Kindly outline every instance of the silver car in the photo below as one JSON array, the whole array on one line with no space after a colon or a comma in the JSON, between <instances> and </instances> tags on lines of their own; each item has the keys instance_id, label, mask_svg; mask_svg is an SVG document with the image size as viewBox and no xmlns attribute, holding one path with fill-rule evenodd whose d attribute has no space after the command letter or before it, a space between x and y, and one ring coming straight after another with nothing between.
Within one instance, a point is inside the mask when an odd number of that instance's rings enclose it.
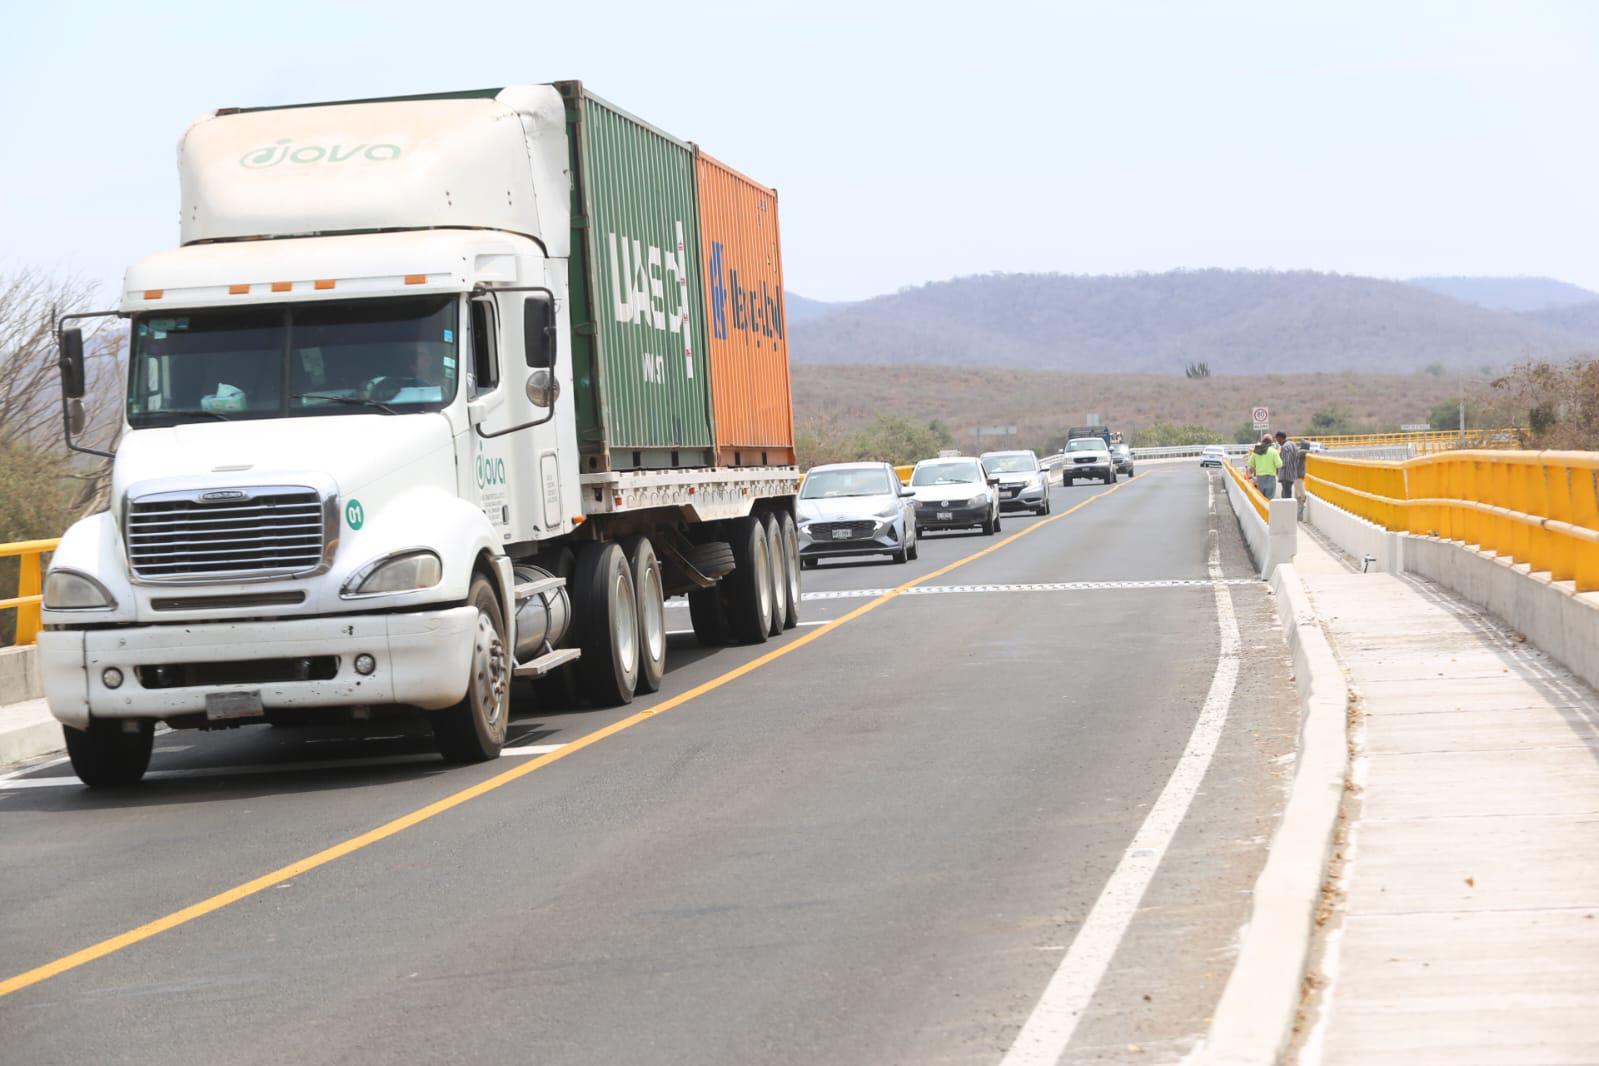
<instances>
[{"instance_id":1,"label":"silver car","mask_svg":"<svg viewBox=\"0 0 1599 1066\"><path fill-rule=\"evenodd\" d=\"M1097 436L1070 439L1064 449L1061 467L1063 485L1069 485L1080 479L1090 478L1109 484L1118 481L1117 471L1106 442Z\"/></svg>"},{"instance_id":2,"label":"silver car","mask_svg":"<svg viewBox=\"0 0 1599 1066\"><path fill-rule=\"evenodd\" d=\"M922 530L978 527L988 536L1001 530L1000 496L998 480L987 472L978 458L961 456L934 458L916 463L910 483L915 498L918 528Z\"/></svg>"},{"instance_id":3,"label":"silver car","mask_svg":"<svg viewBox=\"0 0 1599 1066\"><path fill-rule=\"evenodd\" d=\"M980 460L990 476L998 477L1001 508L1005 510L1030 510L1039 515L1048 514L1051 509L1047 474L1041 467L1035 453L1030 450L1008 450L983 453Z\"/></svg>"},{"instance_id":4,"label":"silver car","mask_svg":"<svg viewBox=\"0 0 1599 1066\"><path fill-rule=\"evenodd\" d=\"M911 490L902 485L893 467L880 461L821 465L808 471L797 504L799 549L802 566L814 569L823 557L887 554L900 564L918 558L918 528Z\"/></svg>"}]
</instances>

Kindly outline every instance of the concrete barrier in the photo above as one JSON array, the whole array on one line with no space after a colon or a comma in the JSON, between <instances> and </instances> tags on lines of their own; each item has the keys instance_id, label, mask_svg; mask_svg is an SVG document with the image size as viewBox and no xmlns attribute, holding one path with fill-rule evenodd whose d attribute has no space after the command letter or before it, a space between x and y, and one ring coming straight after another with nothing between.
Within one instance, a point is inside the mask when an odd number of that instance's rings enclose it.
<instances>
[{"instance_id":1,"label":"concrete barrier","mask_svg":"<svg viewBox=\"0 0 1599 1066\"><path fill-rule=\"evenodd\" d=\"M1305 500L1305 517L1310 524L1324 533L1345 552L1358 560L1371 559L1369 569L1395 574L1404 570L1404 534L1394 532L1333 505L1311 493Z\"/></svg>"},{"instance_id":2,"label":"concrete barrier","mask_svg":"<svg viewBox=\"0 0 1599 1066\"><path fill-rule=\"evenodd\" d=\"M1578 593L1572 581L1553 581L1547 572L1532 573L1531 567L1479 547L1436 537L1389 531L1310 495L1307 501L1307 520L1337 545L1355 558L1372 555L1374 567L1393 573L1413 573L1449 589L1492 614L1595 687L1599 689L1599 592Z\"/></svg>"},{"instance_id":3,"label":"concrete barrier","mask_svg":"<svg viewBox=\"0 0 1599 1066\"><path fill-rule=\"evenodd\" d=\"M28 646L0 648L0 706L19 703L39 698L43 696L42 680L39 672L36 646Z\"/></svg>"},{"instance_id":4,"label":"concrete barrier","mask_svg":"<svg viewBox=\"0 0 1599 1066\"><path fill-rule=\"evenodd\" d=\"M1237 478L1225 469L1222 475L1229 499L1252 559L1260 569L1262 578L1270 578L1277 566L1292 562L1297 552L1298 503L1291 499L1275 499L1267 502L1269 519L1263 520Z\"/></svg>"}]
</instances>

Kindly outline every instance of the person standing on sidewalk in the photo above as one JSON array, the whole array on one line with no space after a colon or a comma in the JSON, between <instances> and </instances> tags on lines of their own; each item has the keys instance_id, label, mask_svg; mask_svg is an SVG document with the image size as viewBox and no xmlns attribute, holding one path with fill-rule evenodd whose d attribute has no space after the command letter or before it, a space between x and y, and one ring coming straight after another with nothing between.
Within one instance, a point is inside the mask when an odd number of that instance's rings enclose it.
<instances>
[{"instance_id":1,"label":"person standing on sidewalk","mask_svg":"<svg viewBox=\"0 0 1599 1066\"><path fill-rule=\"evenodd\" d=\"M1281 498L1288 499L1295 498L1294 486L1304 478L1304 453L1299 445L1288 437L1285 432L1280 430L1275 434L1281 465L1277 476L1279 484Z\"/></svg>"},{"instance_id":2,"label":"person standing on sidewalk","mask_svg":"<svg viewBox=\"0 0 1599 1066\"><path fill-rule=\"evenodd\" d=\"M1265 435L1248 454L1246 464L1255 481L1256 487L1268 501L1276 495L1276 485L1278 472L1282 464L1282 460L1269 435Z\"/></svg>"}]
</instances>

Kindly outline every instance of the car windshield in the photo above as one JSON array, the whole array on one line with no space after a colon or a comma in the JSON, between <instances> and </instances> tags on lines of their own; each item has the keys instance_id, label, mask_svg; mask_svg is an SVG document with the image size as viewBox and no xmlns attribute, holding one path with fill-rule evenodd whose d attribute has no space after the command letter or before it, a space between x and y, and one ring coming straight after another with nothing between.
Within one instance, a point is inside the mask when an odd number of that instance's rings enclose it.
<instances>
[{"instance_id":1,"label":"car windshield","mask_svg":"<svg viewBox=\"0 0 1599 1066\"><path fill-rule=\"evenodd\" d=\"M378 412L387 414L439 410L455 397L457 378L457 298L445 296L144 314L133 319L129 372L128 417L134 427L163 426L206 420L255 419Z\"/></svg>"},{"instance_id":2,"label":"car windshield","mask_svg":"<svg viewBox=\"0 0 1599 1066\"><path fill-rule=\"evenodd\" d=\"M992 453L982 457L982 463L991 473L1030 473L1038 471L1037 459L1030 453Z\"/></svg>"},{"instance_id":3,"label":"car windshield","mask_svg":"<svg viewBox=\"0 0 1599 1066\"><path fill-rule=\"evenodd\" d=\"M965 484L984 481L977 460L962 460L918 465L914 472L911 484L915 486L928 486L952 484Z\"/></svg>"},{"instance_id":4,"label":"car windshield","mask_svg":"<svg viewBox=\"0 0 1599 1066\"><path fill-rule=\"evenodd\" d=\"M1072 439L1067 446L1067 451L1106 451L1106 446L1103 441L1097 438Z\"/></svg>"},{"instance_id":5,"label":"car windshield","mask_svg":"<svg viewBox=\"0 0 1599 1066\"><path fill-rule=\"evenodd\" d=\"M807 475L801 494L802 499L818 499L888 495L898 493L898 480L880 468L860 469L818 470Z\"/></svg>"}]
</instances>

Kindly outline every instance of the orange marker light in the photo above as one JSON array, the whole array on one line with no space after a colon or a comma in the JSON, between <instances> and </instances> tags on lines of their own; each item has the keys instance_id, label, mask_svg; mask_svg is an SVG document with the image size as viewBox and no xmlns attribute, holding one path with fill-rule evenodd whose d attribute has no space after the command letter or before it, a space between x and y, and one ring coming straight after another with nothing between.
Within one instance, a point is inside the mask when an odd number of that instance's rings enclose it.
<instances>
[{"instance_id":1,"label":"orange marker light","mask_svg":"<svg viewBox=\"0 0 1599 1066\"><path fill-rule=\"evenodd\" d=\"M287 281L280 281L271 283L271 292L289 292L292 288L292 283Z\"/></svg>"},{"instance_id":2,"label":"orange marker light","mask_svg":"<svg viewBox=\"0 0 1599 1066\"><path fill-rule=\"evenodd\" d=\"M409 274L404 276L404 284L411 285L425 284L427 279L425 274Z\"/></svg>"},{"instance_id":3,"label":"orange marker light","mask_svg":"<svg viewBox=\"0 0 1599 1066\"><path fill-rule=\"evenodd\" d=\"M319 279L314 282L314 288L317 290L329 290L335 288L336 283L334 279Z\"/></svg>"},{"instance_id":4,"label":"orange marker light","mask_svg":"<svg viewBox=\"0 0 1599 1066\"><path fill-rule=\"evenodd\" d=\"M164 294L164 289L146 289L143 294L143 298L147 300L154 300L161 299Z\"/></svg>"},{"instance_id":5,"label":"orange marker light","mask_svg":"<svg viewBox=\"0 0 1599 1066\"><path fill-rule=\"evenodd\" d=\"M250 289L250 284L233 284L229 286L228 293L236 295L249 293Z\"/></svg>"}]
</instances>

